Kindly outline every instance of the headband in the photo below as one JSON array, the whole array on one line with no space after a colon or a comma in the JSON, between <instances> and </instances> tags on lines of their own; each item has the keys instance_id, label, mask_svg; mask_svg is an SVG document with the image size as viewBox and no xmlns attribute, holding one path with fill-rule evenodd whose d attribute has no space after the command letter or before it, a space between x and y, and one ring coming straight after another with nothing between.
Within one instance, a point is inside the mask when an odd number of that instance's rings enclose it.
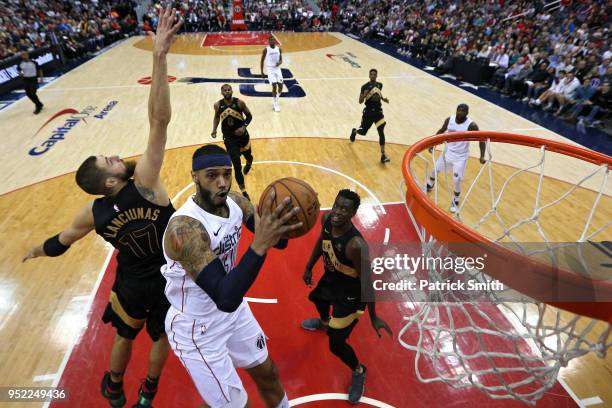
<instances>
[{"instance_id":1,"label":"headband","mask_svg":"<svg viewBox=\"0 0 612 408\"><path fill-rule=\"evenodd\" d=\"M225 154L210 154L196 157L192 159L192 170L195 171L212 167L231 167L231 161L229 155Z\"/></svg>"}]
</instances>

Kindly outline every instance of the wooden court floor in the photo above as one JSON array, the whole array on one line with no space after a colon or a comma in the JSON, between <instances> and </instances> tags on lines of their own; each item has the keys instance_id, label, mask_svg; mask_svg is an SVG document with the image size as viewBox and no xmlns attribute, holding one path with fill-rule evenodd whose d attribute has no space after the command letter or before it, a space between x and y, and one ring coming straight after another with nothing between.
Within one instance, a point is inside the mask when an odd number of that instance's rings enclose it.
<instances>
[{"instance_id":1,"label":"wooden court floor","mask_svg":"<svg viewBox=\"0 0 612 408\"><path fill-rule=\"evenodd\" d=\"M213 103L220 98L221 84L231 82L236 96L244 99L255 116L249 130L257 163L245 182L252 197L258 197L268 183L280 177L293 176L307 180L318 191L322 207L330 207L338 189L348 187L358 190L366 205L403 201L401 161L407 145L435 132L460 103L470 104L470 116L482 130L507 131L572 142L516 115L341 34L282 34L277 34L285 50L284 66L292 74L291 90L302 89L303 96L281 98L281 113L272 112L271 99L257 93L270 91L268 84L258 83L240 93L246 72L259 73L259 53L253 45L243 52L235 49L208 50L201 47L202 36L181 37L169 56L169 74L177 78L171 85L173 115L169 130L168 151L162 174L171 197L189 186L189 158L196 146L211 142ZM87 309L104 267L108 246L92 233L60 258L39 259L22 264L21 259L28 249L67 226L78 208L91 199L74 185L74 172L83 159L92 154L136 156L143 152L148 133L147 108L148 86L137 81L151 74L151 58L145 38L131 38L63 76L38 92L46 108L37 116L31 115L32 105L25 98L0 112L0 131L4 141L0 159L0 208L3 214L0 231L3 247L0 257L0 343L0 386L49 386L55 383L68 353L91 317ZM358 103L359 87L367 81L369 68L377 68L389 104L383 106L386 119L387 150L392 162L380 165L376 130L351 145L347 139L351 128L359 125L361 109ZM572 361L560 374L579 399L599 396L605 406L612 406L612 356L601 359L589 355ZM587 182L568 205L551 209L545 216L559 240L572 239L576 231L572 221L585 215L600 179ZM591 169L588 165L557 155L548 156L544 171L550 187L543 192L552 198ZM497 145L493 154L499 179L537 160L537 152ZM525 176L507 198L509 207L503 209L511 216L523 216L530 211L524 198L537 178ZM596 221L603 226L611 217L610 189L608 185ZM473 146L466 181L478 171L477 148ZM483 211L477 204L465 214L469 218ZM609 241L612 237L608 228L598 237ZM534 232L525 231L526 241Z\"/></svg>"}]
</instances>

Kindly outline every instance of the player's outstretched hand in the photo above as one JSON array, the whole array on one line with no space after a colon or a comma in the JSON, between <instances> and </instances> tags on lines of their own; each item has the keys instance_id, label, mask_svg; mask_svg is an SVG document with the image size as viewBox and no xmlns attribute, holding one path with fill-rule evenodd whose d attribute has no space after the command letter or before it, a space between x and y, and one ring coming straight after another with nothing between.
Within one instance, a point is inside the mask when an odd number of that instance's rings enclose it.
<instances>
[{"instance_id":1,"label":"player's outstretched hand","mask_svg":"<svg viewBox=\"0 0 612 408\"><path fill-rule=\"evenodd\" d=\"M382 98L382 101L388 104L389 103L389 99L387 98Z\"/></svg>"},{"instance_id":2,"label":"player's outstretched hand","mask_svg":"<svg viewBox=\"0 0 612 408\"><path fill-rule=\"evenodd\" d=\"M263 255L283 237L287 235L288 233L301 227L303 222L289 224L289 221L300 211L299 207L293 207L285 214L281 216L282 212L291 206L291 200L287 196L276 208L272 209L275 192L273 191L267 198L263 205L261 216L256 222L254 239L250 247L259 255Z\"/></svg>"},{"instance_id":3,"label":"player's outstretched hand","mask_svg":"<svg viewBox=\"0 0 612 408\"><path fill-rule=\"evenodd\" d=\"M382 337L380 332L380 328L386 331L389 335L389 336L393 336L393 334L390 328L386 322L384 320L377 317L375 317L371 319L371 321L372 325L376 332L378 336L378 337Z\"/></svg>"},{"instance_id":4,"label":"player's outstretched hand","mask_svg":"<svg viewBox=\"0 0 612 408\"><path fill-rule=\"evenodd\" d=\"M46 256L43 249L41 245L39 245L30 249L30 250L22 260L22 262L24 262L30 259L37 258L37 257Z\"/></svg>"},{"instance_id":5,"label":"player's outstretched hand","mask_svg":"<svg viewBox=\"0 0 612 408\"><path fill-rule=\"evenodd\" d=\"M174 35L180 28L183 22L183 20L179 18L177 22L176 14L176 10L170 7L160 10L157 28L157 31L154 35L151 31L149 34L153 40L153 50L154 54L167 54L172 42Z\"/></svg>"},{"instance_id":6,"label":"player's outstretched hand","mask_svg":"<svg viewBox=\"0 0 612 408\"><path fill-rule=\"evenodd\" d=\"M304 271L303 278L304 282L309 286L307 287L312 287L312 269L310 269L306 268L305 273Z\"/></svg>"}]
</instances>

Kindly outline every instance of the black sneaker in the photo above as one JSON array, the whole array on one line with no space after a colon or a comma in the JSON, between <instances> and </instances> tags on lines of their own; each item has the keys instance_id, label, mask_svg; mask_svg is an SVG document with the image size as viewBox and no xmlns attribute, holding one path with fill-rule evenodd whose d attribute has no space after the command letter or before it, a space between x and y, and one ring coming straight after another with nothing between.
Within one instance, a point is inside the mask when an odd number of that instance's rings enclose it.
<instances>
[{"instance_id":1,"label":"black sneaker","mask_svg":"<svg viewBox=\"0 0 612 408\"><path fill-rule=\"evenodd\" d=\"M390 158L384 154L382 154L381 157L380 161L384 164L385 163L390 162Z\"/></svg>"},{"instance_id":2,"label":"black sneaker","mask_svg":"<svg viewBox=\"0 0 612 408\"><path fill-rule=\"evenodd\" d=\"M101 382L101 392L104 398L106 398L109 402L111 407L117 407L121 408L126 404L126 400L123 388L122 386L119 390L114 390L110 389L109 385L110 381L110 372L105 372L105 373Z\"/></svg>"},{"instance_id":3,"label":"black sneaker","mask_svg":"<svg viewBox=\"0 0 612 408\"><path fill-rule=\"evenodd\" d=\"M357 129L353 128L351 131L350 137L350 141L353 142L354 142L356 137L357 131Z\"/></svg>"},{"instance_id":4,"label":"black sneaker","mask_svg":"<svg viewBox=\"0 0 612 408\"><path fill-rule=\"evenodd\" d=\"M252 162L247 162L247 163L244 168L243 171L244 175L247 175L251 169L252 165Z\"/></svg>"},{"instance_id":5,"label":"black sneaker","mask_svg":"<svg viewBox=\"0 0 612 408\"><path fill-rule=\"evenodd\" d=\"M242 194L247 200L251 201L250 197L246 191L242 191Z\"/></svg>"},{"instance_id":6,"label":"black sneaker","mask_svg":"<svg viewBox=\"0 0 612 408\"><path fill-rule=\"evenodd\" d=\"M348 402L352 404L358 404L364 392L366 373L367 369L362 363L361 365L363 372L360 374L354 371L353 370L352 377L352 382L349 388L348 393Z\"/></svg>"},{"instance_id":7,"label":"black sneaker","mask_svg":"<svg viewBox=\"0 0 612 408\"><path fill-rule=\"evenodd\" d=\"M136 404L131 408L152 408L152 401L156 395L157 389L153 391L145 390L145 385L143 380L139 388L138 396L138 400Z\"/></svg>"},{"instance_id":8,"label":"black sneaker","mask_svg":"<svg viewBox=\"0 0 612 408\"><path fill-rule=\"evenodd\" d=\"M320 318L308 318L310 319L306 319L301 322L301 327L306 330L311 331L326 331L328 326L324 324L323 323Z\"/></svg>"},{"instance_id":9,"label":"black sneaker","mask_svg":"<svg viewBox=\"0 0 612 408\"><path fill-rule=\"evenodd\" d=\"M35 114L39 114L41 112L44 105L39 105L41 106L37 106L33 113Z\"/></svg>"},{"instance_id":10,"label":"black sneaker","mask_svg":"<svg viewBox=\"0 0 612 408\"><path fill-rule=\"evenodd\" d=\"M427 192L431 192L433 190L434 186L435 185L431 184L427 183L426 186L426 190Z\"/></svg>"}]
</instances>

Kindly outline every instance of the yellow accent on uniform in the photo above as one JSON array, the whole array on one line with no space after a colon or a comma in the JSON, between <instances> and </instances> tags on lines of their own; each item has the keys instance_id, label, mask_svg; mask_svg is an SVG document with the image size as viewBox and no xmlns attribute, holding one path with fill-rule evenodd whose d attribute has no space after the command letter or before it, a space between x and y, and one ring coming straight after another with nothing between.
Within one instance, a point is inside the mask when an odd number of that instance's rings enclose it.
<instances>
[{"instance_id":1,"label":"yellow accent on uniform","mask_svg":"<svg viewBox=\"0 0 612 408\"><path fill-rule=\"evenodd\" d=\"M248 150L251 149L251 142L250 139L246 146L240 148L240 152L243 152Z\"/></svg>"},{"instance_id":2,"label":"yellow accent on uniform","mask_svg":"<svg viewBox=\"0 0 612 408\"><path fill-rule=\"evenodd\" d=\"M377 94L382 98L382 94L380 89L378 87L374 86L368 92L364 100L366 101L372 97Z\"/></svg>"},{"instance_id":3,"label":"yellow accent on uniform","mask_svg":"<svg viewBox=\"0 0 612 408\"><path fill-rule=\"evenodd\" d=\"M241 113L231 108L227 108L222 112L220 116L221 122L227 118L229 116L233 117L238 120L242 120L244 119Z\"/></svg>"},{"instance_id":4,"label":"yellow accent on uniform","mask_svg":"<svg viewBox=\"0 0 612 408\"><path fill-rule=\"evenodd\" d=\"M342 273L350 277L358 278L358 274L355 268L351 267L340 262L337 258L334 251L331 240L323 240L322 245L323 251L327 254L329 258L332 263L332 265L337 271Z\"/></svg>"},{"instance_id":5,"label":"yellow accent on uniform","mask_svg":"<svg viewBox=\"0 0 612 408\"><path fill-rule=\"evenodd\" d=\"M342 329L348 327L353 321L357 319L364 314L364 310L357 310L357 311L345 317L337 318L339 317L332 317L329 322L329 327L335 329Z\"/></svg>"},{"instance_id":6,"label":"yellow accent on uniform","mask_svg":"<svg viewBox=\"0 0 612 408\"><path fill-rule=\"evenodd\" d=\"M384 118L381 119L375 123L375 125L377 128L381 126L386 123Z\"/></svg>"},{"instance_id":7,"label":"yellow accent on uniform","mask_svg":"<svg viewBox=\"0 0 612 408\"><path fill-rule=\"evenodd\" d=\"M143 327L146 319L136 319L129 316L121 304L115 292L111 290L110 300L111 306L113 310L121 319L125 323L129 326L135 329L139 329Z\"/></svg>"}]
</instances>

